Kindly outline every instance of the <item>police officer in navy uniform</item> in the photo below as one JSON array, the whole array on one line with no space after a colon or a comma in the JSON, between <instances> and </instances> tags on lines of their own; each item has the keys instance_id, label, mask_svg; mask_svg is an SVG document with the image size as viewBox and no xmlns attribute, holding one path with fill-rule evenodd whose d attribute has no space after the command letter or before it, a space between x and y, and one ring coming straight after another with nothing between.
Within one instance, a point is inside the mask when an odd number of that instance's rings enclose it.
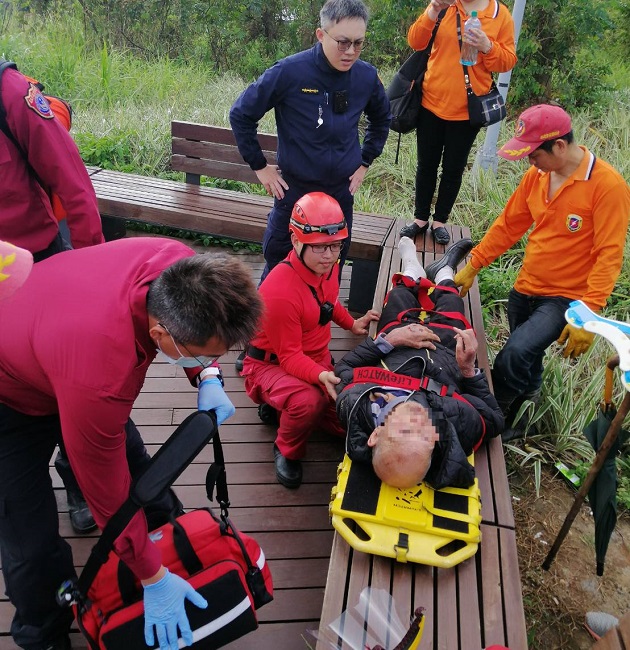
<instances>
[{"instance_id":1,"label":"police officer in navy uniform","mask_svg":"<svg viewBox=\"0 0 630 650\"><path fill-rule=\"evenodd\" d=\"M276 199L269 215L263 242L263 249L266 265L261 279L290 252L291 246L288 225L294 202L308 192L319 191L334 197L340 203L350 232L352 224L353 197L373 160L380 155L387 139L391 117L388 99L375 67L359 59L364 45L369 12L362 0L328 0L320 11L320 26L316 31L317 43L310 49L280 60L265 72L238 97L230 112L230 121L241 155L254 171L265 188ZM257 138L258 121L273 107L275 114L278 137L278 166L268 164ZM359 139L358 125L363 112L367 117L367 126L362 145ZM341 270L349 245L349 239L341 256Z\"/></svg>"}]
</instances>

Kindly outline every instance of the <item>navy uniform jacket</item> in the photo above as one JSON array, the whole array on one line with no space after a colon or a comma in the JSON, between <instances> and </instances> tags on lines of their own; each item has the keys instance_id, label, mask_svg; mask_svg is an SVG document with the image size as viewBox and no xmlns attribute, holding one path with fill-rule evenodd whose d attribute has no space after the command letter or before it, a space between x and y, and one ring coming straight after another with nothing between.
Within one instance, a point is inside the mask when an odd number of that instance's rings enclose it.
<instances>
[{"instance_id":1,"label":"navy uniform jacket","mask_svg":"<svg viewBox=\"0 0 630 650\"><path fill-rule=\"evenodd\" d=\"M389 102L375 68L359 58L348 71L342 72L330 67L324 55L321 44L317 43L314 47L281 60L268 69L238 97L230 112L230 121L241 155L254 171L265 168L266 160L256 137L258 122L270 109L274 107L278 138L278 164L284 176L308 183L321 183L325 185L336 185L354 173L363 162L369 165L381 153L387 139L391 117ZM333 108L335 92L345 91L348 106L344 113L334 113ZM367 115L368 122L363 145L359 141L358 124L363 111Z\"/></svg>"}]
</instances>

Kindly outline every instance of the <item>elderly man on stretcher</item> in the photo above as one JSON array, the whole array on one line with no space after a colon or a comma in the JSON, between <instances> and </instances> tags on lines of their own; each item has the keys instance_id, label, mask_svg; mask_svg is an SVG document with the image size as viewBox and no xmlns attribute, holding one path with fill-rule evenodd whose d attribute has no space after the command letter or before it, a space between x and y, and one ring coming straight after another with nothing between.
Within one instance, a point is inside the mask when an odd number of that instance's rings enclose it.
<instances>
[{"instance_id":1,"label":"elderly man on stretcher","mask_svg":"<svg viewBox=\"0 0 630 650\"><path fill-rule=\"evenodd\" d=\"M343 357L335 366L335 373L342 381L337 386L337 413L347 432L346 452L352 461L372 462L375 473L382 481L395 487L410 488L423 480L436 489L447 487L469 488L474 483L474 469L467 458L485 439L499 435L504 427L503 414L490 390L484 371L476 367L477 339L465 316L463 302L453 282L455 270L472 248L472 240L464 239L451 246L439 260L424 269L417 259L415 245L409 238L401 238L399 245L403 271L393 277L393 287L386 297L376 339L369 338Z\"/></svg>"}]
</instances>

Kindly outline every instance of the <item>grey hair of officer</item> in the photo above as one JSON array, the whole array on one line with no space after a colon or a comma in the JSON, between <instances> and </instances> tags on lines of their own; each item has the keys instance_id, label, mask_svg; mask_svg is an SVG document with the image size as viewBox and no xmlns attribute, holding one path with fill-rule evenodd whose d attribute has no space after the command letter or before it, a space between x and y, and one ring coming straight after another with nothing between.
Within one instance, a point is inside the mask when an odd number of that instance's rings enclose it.
<instances>
[{"instance_id":1,"label":"grey hair of officer","mask_svg":"<svg viewBox=\"0 0 630 650\"><path fill-rule=\"evenodd\" d=\"M362 0L328 0L320 11L320 25L323 30L331 27L344 19L362 19L367 26L369 16L369 12L367 7Z\"/></svg>"}]
</instances>

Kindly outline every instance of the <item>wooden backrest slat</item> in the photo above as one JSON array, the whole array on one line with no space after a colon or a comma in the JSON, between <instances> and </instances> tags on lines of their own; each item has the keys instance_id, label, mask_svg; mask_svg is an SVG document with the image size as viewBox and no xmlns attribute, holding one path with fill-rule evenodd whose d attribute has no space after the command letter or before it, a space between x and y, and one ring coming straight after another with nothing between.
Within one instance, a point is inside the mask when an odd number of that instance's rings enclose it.
<instances>
[{"instance_id":1,"label":"wooden backrest slat","mask_svg":"<svg viewBox=\"0 0 630 650\"><path fill-rule=\"evenodd\" d=\"M172 137L193 140L213 142L236 146L236 141L232 130L229 128L203 124L180 121L173 121L171 124L171 133ZM276 134L259 133L257 135L260 145L264 150L277 151L277 138Z\"/></svg>"},{"instance_id":2,"label":"wooden backrest slat","mask_svg":"<svg viewBox=\"0 0 630 650\"><path fill-rule=\"evenodd\" d=\"M193 158L204 159L208 159L214 161L221 161L233 163L241 165L249 169L249 165L244 162L237 148L233 146L221 143L173 138L172 143L172 155L176 154ZM265 156L270 164L276 164L276 155L275 151L264 151Z\"/></svg>"},{"instance_id":3,"label":"wooden backrest slat","mask_svg":"<svg viewBox=\"0 0 630 650\"><path fill-rule=\"evenodd\" d=\"M182 171L195 175L202 175L252 183L259 183L257 176L243 160L238 150L233 132L230 128L188 122L174 121L171 124L172 145L171 168L176 171ZM277 136L273 134L258 133L258 140L269 163L277 165Z\"/></svg>"},{"instance_id":4,"label":"wooden backrest slat","mask_svg":"<svg viewBox=\"0 0 630 650\"><path fill-rule=\"evenodd\" d=\"M173 170L186 172L188 173L251 183L258 183L258 179L255 173L251 170L249 166L214 160L197 159L178 155L171 156L171 166Z\"/></svg>"}]
</instances>

